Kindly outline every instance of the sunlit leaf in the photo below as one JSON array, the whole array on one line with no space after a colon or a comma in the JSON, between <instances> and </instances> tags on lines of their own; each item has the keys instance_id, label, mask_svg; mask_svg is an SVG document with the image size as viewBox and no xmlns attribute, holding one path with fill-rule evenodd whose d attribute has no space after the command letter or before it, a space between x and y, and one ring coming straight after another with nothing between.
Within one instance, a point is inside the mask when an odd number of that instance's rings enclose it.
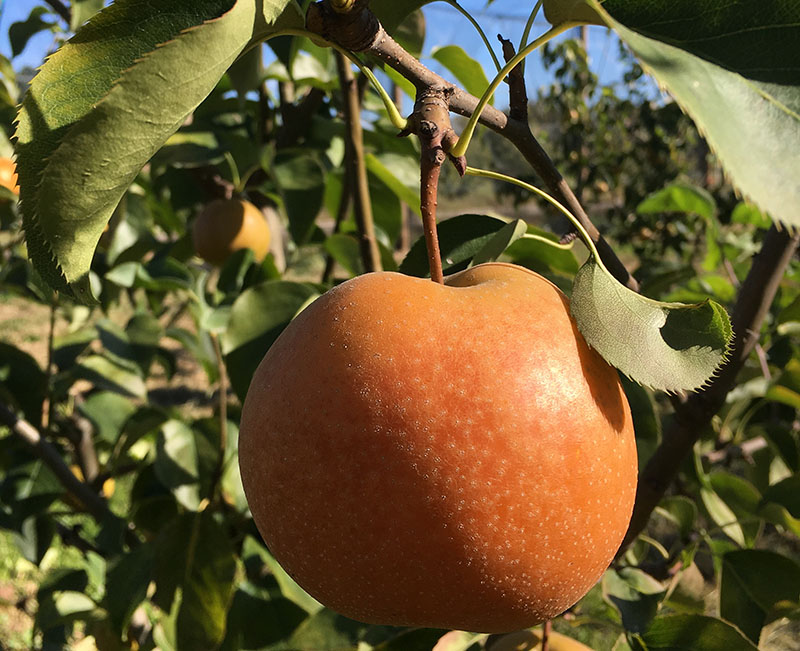
<instances>
[{"instance_id":1,"label":"sunlit leaf","mask_svg":"<svg viewBox=\"0 0 800 651\"><path fill-rule=\"evenodd\" d=\"M446 67L465 90L479 98L490 84L480 63L465 52L461 47L454 45L434 48L431 55L434 59Z\"/></svg>"},{"instance_id":2,"label":"sunlit leaf","mask_svg":"<svg viewBox=\"0 0 800 651\"><path fill-rule=\"evenodd\" d=\"M800 33L800 4L789 2L762 4L743 1L709 0L702 2L659 0L644 2L633 0L547 0L544 4L546 16L554 23L578 20L608 25L631 47L646 68L692 118L740 192L777 220L789 225L800 226L796 205L800 205L800 159L796 154L800 146L800 83L796 72L800 63L800 50L796 46Z\"/></svg>"},{"instance_id":3,"label":"sunlit leaf","mask_svg":"<svg viewBox=\"0 0 800 651\"><path fill-rule=\"evenodd\" d=\"M692 305L659 302L642 296L623 286L590 258L575 277L571 302L571 311L585 340L611 364L640 384L666 391L681 391L697 389L705 384L724 361L732 334L730 322L726 312L720 305L712 301Z\"/></svg>"},{"instance_id":4,"label":"sunlit leaf","mask_svg":"<svg viewBox=\"0 0 800 651\"><path fill-rule=\"evenodd\" d=\"M229 65L247 45L259 20L256 0L171 0L167 2L120 0L95 15L67 44L49 58L33 81L18 116L17 147L23 217L30 257L48 284L85 302L92 298L88 272L96 244L112 212L139 170L202 100L208 95ZM263 5L284 8L286 0L267 0Z\"/></svg>"}]
</instances>

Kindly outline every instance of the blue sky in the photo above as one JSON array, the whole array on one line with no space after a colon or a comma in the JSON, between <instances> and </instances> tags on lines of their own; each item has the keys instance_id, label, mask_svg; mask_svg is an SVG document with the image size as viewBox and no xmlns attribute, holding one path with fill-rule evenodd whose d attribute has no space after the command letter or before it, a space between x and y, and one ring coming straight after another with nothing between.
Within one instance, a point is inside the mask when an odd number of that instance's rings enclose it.
<instances>
[{"instance_id":1,"label":"blue sky","mask_svg":"<svg viewBox=\"0 0 800 651\"><path fill-rule=\"evenodd\" d=\"M466 19L450 6L441 1L425 6L426 19L428 27L423 62L449 78L448 72L442 70L435 61L425 57L434 47L451 44L458 44L482 64L489 78L492 76L493 64L480 38ZM497 43L495 35L499 33L518 44L532 1L524 2L517 0L496 0L488 7L485 0L462 0L461 4L474 16L483 27L493 46ZM621 67L617 59L617 47L615 38L605 28L591 27L589 34L589 54L592 67L604 83L614 82L620 78ZM8 29L11 24L26 18L34 6L45 4L39 0L0 0L0 52L10 58L11 50L8 40ZM54 36L44 31L31 40L23 53L13 61L16 69L27 65L35 66L41 63L43 55L54 46ZM529 88L535 88L548 83L549 79L535 52L526 67ZM502 84L496 98L496 105L502 107L508 101ZM539 17L533 31L534 35L546 30L545 18ZM499 46L496 51L500 58Z\"/></svg>"}]
</instances>

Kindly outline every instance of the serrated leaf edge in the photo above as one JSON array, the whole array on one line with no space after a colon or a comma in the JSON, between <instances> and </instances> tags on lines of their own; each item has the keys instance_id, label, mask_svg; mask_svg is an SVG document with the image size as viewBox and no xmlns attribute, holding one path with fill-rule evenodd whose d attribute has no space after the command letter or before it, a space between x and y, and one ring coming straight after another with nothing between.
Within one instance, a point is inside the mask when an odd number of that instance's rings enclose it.
<instances>
[{"instance_id":1,"label":"serrated leaf edge","mask_svg":"<svg viewBox=\"0 0 800 651\"><path fill-rule=\"evenodd\" d=\"M50 272L45 279L56 291L62 292L73 298L78 298L79 292L84 298L93 299L90 292L75 291L84 279L69 280L48 238L46 238L41 227L38 208L39 193L53 156L61 150L67 137L107 100L114 89L124 83L126 75L132 72L137 66L157 53L159 49L177 41L183 36L222 19L234 9L238 0L231 0L231 6L218 16L181 30L172 38L157 44L154 48L135 59L133 64L120 71L118 78L113 81L103 96L93 105L92 109L70 125L48 157L44 159L45 163L35 186L36 208L30 212L26 211L24 202L20 199L20 206L23 217L23 226L28 253L32 260L37 257L50 265ZM100 19L101 11L93 15L81 29L66 42L69 43L85 28ZM15 131L11 141L16 144L19 133L19 112L13 123ZM59 54L60 49L45 58L44 62L36 69L37 75L48 62ZM30 239L38 240L37 245L31 248ZM43 252L47 257L41 258ZM29 234L35 234L33 239ZM34 254L37 249L41 251Z\"/></svg>"}]
</instances>

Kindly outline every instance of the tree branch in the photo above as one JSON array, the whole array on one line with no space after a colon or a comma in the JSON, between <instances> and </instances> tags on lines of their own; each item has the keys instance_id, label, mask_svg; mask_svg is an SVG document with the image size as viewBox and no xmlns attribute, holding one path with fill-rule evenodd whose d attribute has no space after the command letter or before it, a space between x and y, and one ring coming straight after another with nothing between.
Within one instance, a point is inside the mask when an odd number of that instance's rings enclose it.
<instances>
[{"instance_id":1,"label":"tree branch","mask_svg":"<svg viewBox=\"0 0 800 651\"><path fill-rule=\"evenodd\" d=\"M757 343L762 323L774 298L786 268L799 245L800 231L793 235L773 225L765 237L760 252L755 256L750 270L739 291L732 317L734 336L730 358L706 388L681 399L674 399L675 411L673 422L663 435L661 443L640 474L634 510L629 528L618 555L628 547L645 527L653 510L659 503L678 472L680 466L714 416L724 404L727 395L735 384L736 378Z\"/></svg>"},{"instance_id":2,"label":"tree branch","mask_svg":"<svg viewBox=\"0 0 800 651\"><path fill-rule=\"evenodd\" d=\"M359 238L359 247L365 271L370 272L382 270L380 252L375 234L373 217L363 145L363 135L361 123L361 107L358 86L349 61L341 53L335 52L337 67L343 99L345 122L347 126L347 146L346 151L347 167L352 168L353 184L354 211Z\"/></svg>"},{"instance_id":3,"label":"tree branch","mask_svg":"<svg viewBox=\"0 0 800 651\"><path fill-rule=\"evenodd\" d=\"M416 91L436 90L449 93L449 110L469 117L477 109L478 99L428 69L394 40L383 28L368 8L366 0L356 0L354 8L348 14L337 14L323 1L309 5L306 18L306 28L352 51L366 51L396 70L415 85ZM591 221L564 179L531 131L527 121L512 119L493 107L487 105L481 113L480 122L505 137L519 150L557 199L576 216L593 240L604 263L618 280L636 291L639 286Z\"/></svg>"},{"instance_id":4,"label":"tree branch","mask_svg":"<svg viewBox=\"0 0 800 651\"><path fill-rule=\"evenodd\" d=\"M71 9L60 0L44 0L69 26L71 23Z\"/></svg>"},{"instance_id":5,"label":"tree branch","mask_svg":"<svg viewBox=\"0 0 800 651\"><path fill-rule=\"evenodd\" d=\"M114 516L103 497L99 495L88 485L77 478L66 464L57 449L50 443L43 439L39 431L32 425L19 417L4 404L0 401L0 422L6 425L29 445L37 455L52 471L66 490L83 504L87 511L100 520Z\"/></svg>"}]
</instances>

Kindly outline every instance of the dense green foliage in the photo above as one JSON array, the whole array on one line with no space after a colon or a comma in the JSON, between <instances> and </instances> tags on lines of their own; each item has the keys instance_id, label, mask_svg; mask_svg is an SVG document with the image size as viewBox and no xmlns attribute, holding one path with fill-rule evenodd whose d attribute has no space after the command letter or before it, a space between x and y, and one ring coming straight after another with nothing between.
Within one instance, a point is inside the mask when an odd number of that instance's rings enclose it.
<instances>
[{"instance_id":1,"label":"dense green foliage","mask_svg":"<svg viewBox=\"0 0 800 651\"><path fill-rule=\"evenodd\" d=\"M25 324L22 332L0 316L0 403L37 430L82 483L108 505L87 510L32 445L9 426L0 424L0 558L0 584L15 593L0 604L0 634L8 648L59 649L91 637L99 649L429 650L445 651L491 649L497 636L361 625L326 609L298 587L269 554L249 515L237 469L237 426L242 400L257 363L286 324L315 296L364 270L352 205L352 152L345 144L343 101L334 52L302 36L281 35L268 41L271 63L264 69L259 54L278 14L283 26L303 25L292 4L235 2L173 3L180 11L160 24L160 3L121 3L78 33L86 38L115 24L121 41L109 44L107 77L66 107L71 91L53 64L31 88L18 138L22 200L0 187L0 310L13 308ZM800 268L795 255L764 321L759 344L642 534L584 599L553 623L554 629L599 649L781 649L796 634L800 612ZM640 65L624 53L625 77L615 86L601 86L576 38L550 42L540 53L553 81L529 101L530 127L651 299L697 303L712 299L730 310L772 221L754 205L739 201L719 162L681 108L646 85ZM440 207L473 206L440 225L445 274L494 257L535 269L569 293L585 256L581 248L557 244L568 228L559 214L516 187L447 173ZM416 138L398 138L374 89L362 79L365 162L383 268L424 277L429 272L419 225L419 148ZM204 204L231 193L244 195L268 214L275 244L262 264L243 251L213 270L192 254L191 222ZM635 421L641 467L661 442L675 411L668 395L625 382ZM481 130L468 154L470 164L541 183L511 142ZM0 156L11 156L16 107L24 94L11 62L0 57ZM480 93L487 77L461 48L433 54L465 88ZM23 24L12 25L15 55L36 30L68 31L53 11L41 7ZM179 95L158 74L173 61L188 76L205 50L214 62ZM155 113L118 129L132 92L141 106L151 83L164 100ZM396 32L409 49L424 43L423 15L413 12ZM132 47L124 46L128 23L146 14L157 27ZM97 60L69 58L79 39L60 53L72 73L92 75ZM391 23L423 3L372 3ZM639 340L618 345L653 356L652 331L642 328ZM72 2L77 27L103 3ZM137 137L146 141L137 158L119 157ZM99 171L93 185L81 185L85 166ZM13 630L11 612L27 625ZM64 122L42 126L56 112ZM29 246L21 235L24 211ZM264 15L248 16L251 3Z\"/></svg>"}]
</instances>

